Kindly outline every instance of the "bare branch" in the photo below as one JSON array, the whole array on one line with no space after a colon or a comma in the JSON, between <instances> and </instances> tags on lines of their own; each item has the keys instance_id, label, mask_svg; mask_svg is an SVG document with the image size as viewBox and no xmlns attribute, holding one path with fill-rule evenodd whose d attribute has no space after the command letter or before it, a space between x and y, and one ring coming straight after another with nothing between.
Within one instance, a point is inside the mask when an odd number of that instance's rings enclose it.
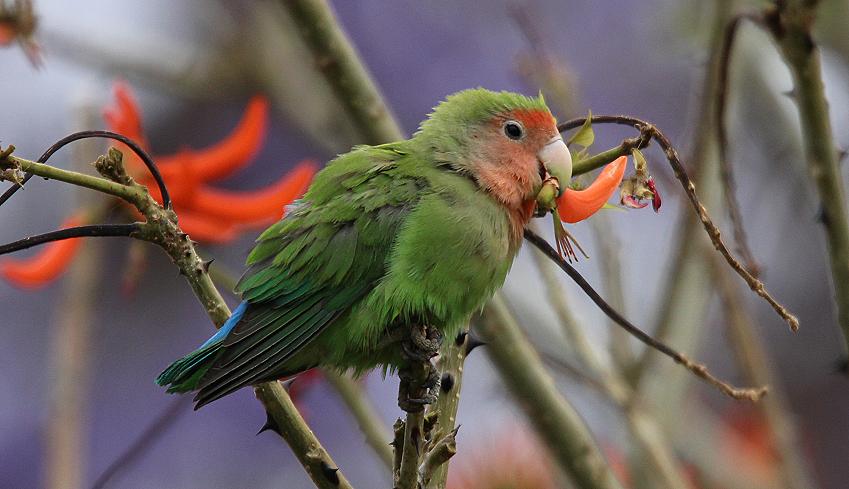
<instances>
[{"instance_id":1,"label":"bare branch","mask_svg":"<svg viewBox=\"0 0 849 489\"><path fill-rule=\"evenodd\" d=\"M682 185L689 199L712 243L738 275L742 277L753 291L769 303L780 317L784 319L793 331L797 331L799 326L798 319L768 293L763 283L758 279L732 255L721 238L721 233L708 214L695 192L695 186L687 174L674 147L666 136L652 124L633 117L622 115L595 115L591 117L592 123L625 125L632 127L641 132L648 131L663 151L676 177ZM587 119L583 117L569 120L558 125L558 129L562 132L580 127Z\"/></svg>"},{"instance_id":2,"label":"bare branch","mask_svg":"<svg viewBox=\"0 0 849 489\"><path fill-rule=\"evenodd\" d=\"M648 346L666 355L689 370L694 374L716 387L724 393L734 399L756 401L766 394L768 388L737 388L717 378L703 365L694 362L684 355L662 342L653 338L622 316L605 301L580 274L577 270L568 263L541 237L526 228L524 237L559 266L569 277L573 279L590 298L606 315L629 333Z\"/></svg>"},{"instance_id":3,"label":"bare branch","mask_svg":"<svg viewBox=\"0 0 849 489\"><path fill-rule=\"evenodd\" d=\"M88 225L62 229L47 233L32 236L10 243L4 245L0 245L0 255L7 254L50 242L73 238L88 237L129 237L140 231L142 223L131 223L129 224L108 224Z\"/></svg>"},{"instance_id":4,"label":"bare branch","mask_svg":"<svg viewBox=\"0 0 849 489\"><path fill-rule=\"evenodd\" d=\"M50 157L63 147L75 141L91 138L104 138L116 140L128 146L142 161L148 169L156 182L162 196L163 204L166 209L171 209L171 199L163 178L153 160L137 143L123 135L108 131L81 131L69 135L56 142L40 156L36 163L46 163ZM22 166L20 161L4 153L0 159L0 169L8 161L18 164L27 175L20 184L17 184L6 191L0 198L0 207L35 174Z\"/></svg>"}]
</instances>

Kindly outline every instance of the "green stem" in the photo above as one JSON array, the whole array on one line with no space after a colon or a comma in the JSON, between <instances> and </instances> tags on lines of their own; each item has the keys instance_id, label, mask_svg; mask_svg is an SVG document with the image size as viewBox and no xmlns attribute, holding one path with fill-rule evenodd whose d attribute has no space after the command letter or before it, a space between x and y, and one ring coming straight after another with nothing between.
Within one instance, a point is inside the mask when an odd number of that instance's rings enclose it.
<instances>
[{"instance_id":1,"label":"green stem","mask_svg":"<svg viewBox=\"0 0 849 489\"><path fill-rule=\"evenodd\" d=\"M580 416L558 391L553 380L544 367L537 352L532 347L513 318L500 291L485 308L477 330L487 345L487 354L536 431L546 444L556 463L570 476L577 486L583 489L608 489L621 488Z\"/></svg>"},{"instance_id":2,"label":"green stem","mask_svg":"<svg viewBox=\"0 0 849 489\"><path fill-rule=\"evenodd\" d=\"M467 353L468 335L464 334L447 345L441 354L437 367L442 374L439 397L433 408L439 414L434 428L432 438L439 439L446 436L455 429L456 419L460 398L464 364ZM440 464L435 466L426 487L430 489L444 489L447 482L448 464L449 457Z\"/></svg>"},{"instance_id":3,"label":"green stem","mask_svg":"<svg viewBox=\"0 0 849 489\"><path fill-rule=\"evenodd\" d=\"M0 162L0 169L16 167L25 172L34 174L43 178L56 180L115 196L127 201L134 205L141 204L147 196L147 188L138 186L132 187L102 178L62 169L57 167L21 158L14 155L10 155Z\"/></svg>"},{"instance_id":4,"label":"green stem","mask_svg":"<svg viewBox=\"0 0 849 489\"><path fill-rule=\"evenodd\" d=\"M403 139L403 133L355 49L339 24L328 2L321 0L286 0L281 3L298 25L303 39L313 54L316 67L323 73L353 121L357 123L365 138L364 144L380 144Z\"/></svg>"},{"instance_id":5,"label":"green stem","mask_svg":"<svg viewBox=\"0 0 849 489\"><path fill-rule=\"evenodd\" d=\"M95 190L118 197L134 205L146 219L137 235L133 237L157 244L166 252L189 283L208 316L216 327L220 327L230 316L230 311L211 279L204 262L198 254L191 239L177 226L177 216L173 211L162 208L150 195L146 187L137 184L129 178L123 183L54 167L7 155L0 163L0 169L12 165L35 175L68 183ZM268 382L256 387L257 396L273 421L276 429L289 445L318 488L325 489L351 489L350 485L298 412L284 388L277 382ZM96 164L97 169L106 175L105 164L111 165L109 175L127 175L123 169L121 153L112 147L106 157L101 157Z\"/></svg>"},{"instance_id":6,"label":"green stem","mask_svg":"<svg viewBox=\"0 0 849 489\"><path fill-rule=\"evenodd\" d=\"M816 14L817 1L786 0L778 3L778 8L773 15L767 16L767 22L792 73L795 87L794 92L800 116L805 153L809 171L818 191L821 203L821 221L825 229L836 302L838 310L838 322L843 332L845 356L849 351L849 222L845 201L845 192L839 167L838 151L834 141L829 119L828 103L826 99L822 79L821 57L811 33Z\"/></svg>"},{"instance_id":7,"label":"green stem","mask_svg":"<svg viewBox=\"0 0 849 489\"><path fill-rule=\"evenodd\" d=\"M626 156L630 155L633 149L642 149L648 146L650 138L642 136L626 139L618 146L581 160L574 163L572 172L573 176L581 175L602 167L622 156Z\"/></svg>"},{"instance_id":8,"label":"green stem","mask_svg":"<svg viewBox=\"0 0 849 489\"><path fill-rule=\"evenodd\" d=\"M257 396L274 422L276 431L284 438L318 489L348 489L352 487L312 431L304 421L287 392L279 382L267 382L254 387Z\"/></svg>"},{"instance_id":9,"label":"green stem","mask_svg":"<svg viewBox=\"0 0 849 489\"><path fill-rule=\"evenodd\" d=\"M424 410L417 412L413 412L407 413L405 424L402 455L398 472L398 479L394 489L416 489L419 487L418 480L418 474L419 463L423 451L424 423Z\"/></svg>"},{"instance_id":10,"label":"green stem","mask_svg":"<svg viewBox=\"0 0 849 489\"><path fill-rule=\"evenodd\" d=\"M393 465L393 452L388 442L390 435L386 427L376 415L373 407L364 393L362 388L351 378L332 371L324 371L325 377L338 393L354 417L367 442L391 472Z\"/></svg>"}]
</instances>

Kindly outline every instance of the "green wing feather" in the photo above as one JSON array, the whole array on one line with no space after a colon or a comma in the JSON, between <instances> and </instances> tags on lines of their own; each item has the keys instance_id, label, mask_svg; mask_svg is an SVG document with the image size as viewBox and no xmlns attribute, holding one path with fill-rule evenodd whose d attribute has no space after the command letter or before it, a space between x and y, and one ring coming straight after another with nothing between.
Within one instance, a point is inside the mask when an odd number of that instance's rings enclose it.
<instances>
[{"instance_id":1,"label":"green wing feather","mask_svg":"<svg viewBox=\"0 0 849 489\"><path fill-rule=\"evenodd\" d=\"M400 226L419 197L424 181L399 166L398 162L405 157L404 143L376 147L361 147L336 159L318 174L304 198L291 207L286 217L268 228L259 238L247 261L249 268L235 289L249 305L241 320L217 347L217 354L197 384L197 408L245 386L297 373L313 366L292 364L293 357L366 295L387 271L387 261Z\"/></svg>"}]
</instances>

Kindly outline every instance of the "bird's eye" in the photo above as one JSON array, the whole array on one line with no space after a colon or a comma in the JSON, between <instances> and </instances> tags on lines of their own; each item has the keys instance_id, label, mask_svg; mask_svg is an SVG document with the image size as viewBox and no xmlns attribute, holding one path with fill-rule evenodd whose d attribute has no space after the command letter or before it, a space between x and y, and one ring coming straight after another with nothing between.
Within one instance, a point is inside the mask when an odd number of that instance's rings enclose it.
<instances>
[{"instance_id":1,"label":"bird's eye","mask_svg":"<svg viewBox=\"0 0 849 489\"><path fill-rule=\"evenodd\" d=\"M509 120L504 123L503 130L505 135L509 138L515 140L521 139L524 135L524 130L522 126L519 122L513 120Z\"/></svg>"}]
</instances>

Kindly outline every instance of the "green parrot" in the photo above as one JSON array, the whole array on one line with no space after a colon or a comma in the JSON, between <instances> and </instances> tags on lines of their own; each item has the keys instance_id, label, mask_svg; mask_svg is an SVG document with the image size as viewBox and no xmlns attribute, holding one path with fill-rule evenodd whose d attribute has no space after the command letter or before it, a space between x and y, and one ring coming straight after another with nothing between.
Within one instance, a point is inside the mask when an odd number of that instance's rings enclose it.
<instances>
[{"instance_id":1,"label":"green parrot","mask_svg":"<svg viewBox=\"0 0 849 489\"><path fill-rule=\"evenodd\" d=\"M572 158L543 99L479 88L457 92L438 105L409 140L374 146L359 146L336 158L317 174L306 194L288 208L285 217L262 232L247 260L247 269L235 289L243 300L220 330L195 351L174 362L155 381L172 392L196 391L196 409L243 387L292 376L317 366L361 374L380 365L391 371L403 367L408 358L398 340L415 325L426 325L453 339L474 311L481 309L503 283L522 242L524 229L534 214L535 199L545 179L556 178L564 190L571 177Z\"/></svg>"}]
</instances>

